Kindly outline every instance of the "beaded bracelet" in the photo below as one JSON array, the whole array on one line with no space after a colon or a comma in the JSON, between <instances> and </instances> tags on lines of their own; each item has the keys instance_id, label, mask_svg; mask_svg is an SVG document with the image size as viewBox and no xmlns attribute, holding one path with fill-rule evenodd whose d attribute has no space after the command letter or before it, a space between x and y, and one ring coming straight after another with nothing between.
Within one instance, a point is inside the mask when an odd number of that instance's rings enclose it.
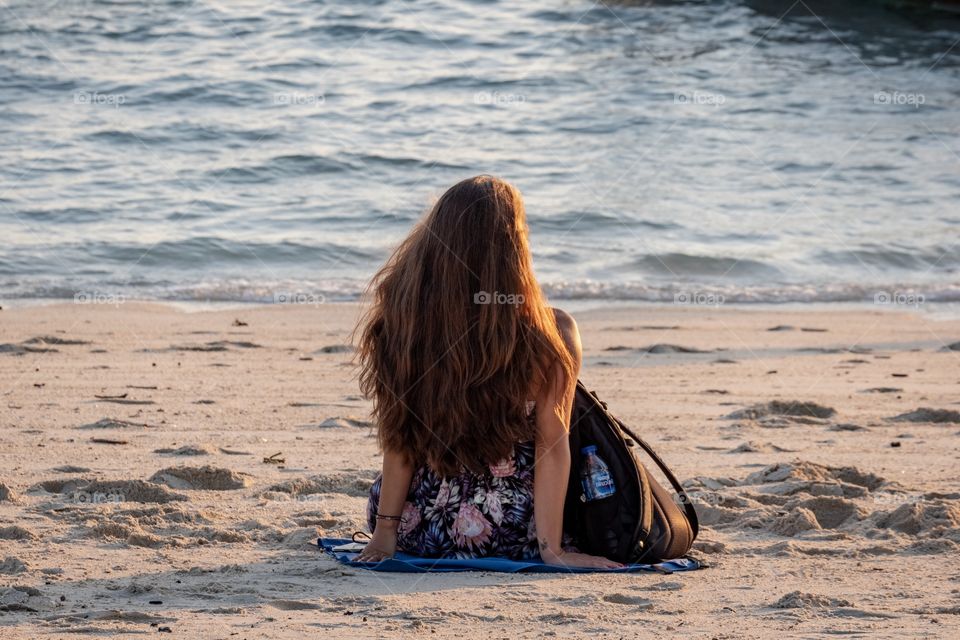
<instances>
[{"instance_id":1,"label":"beaded bracelet","mask_svg":"<svg viewBox=\"0 0 960 640\"><path fill-rule=\"evenodd\" d=\"M393 516L377 514L375 517L378 520L383 520L398 521L398 522L402 520L402 516Z\"/></svg>"}]
</instances>

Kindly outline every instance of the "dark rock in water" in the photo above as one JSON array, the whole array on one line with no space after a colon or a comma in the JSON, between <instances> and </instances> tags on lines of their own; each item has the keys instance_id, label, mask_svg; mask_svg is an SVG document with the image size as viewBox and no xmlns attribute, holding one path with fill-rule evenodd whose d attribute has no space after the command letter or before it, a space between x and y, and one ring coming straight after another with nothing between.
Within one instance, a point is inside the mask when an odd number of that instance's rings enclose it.
<instances>
[{"instance_id":1,"label":"dark rock in water","mask_svg":"<svg viewBox=\"0 0 960 640\"><path fill-rule=\"evenodd\" d=\"M709 351L705 351L694 348L686 347L678 345L658 343L650 346L635 348L636 351L654 354L691 353L709 353ZM634 350L633 348L621 345L607 347L604 351L627 351Z\"/></svg>"},{"instance_id":2,"label":"dark rock in water","mask_svg":"<svg viewBox=\"0 0 960 640\"><path fill-rule=\"evenodd\" d=\"M759 419L772 416L787 416L810 417L824 419L836 416L836 411L832 408L823 406L812 402L795 402L775 400L764 404L759 404L739 410L724 416L725 419Z\"/></svg>"},{"instance_id":3,"label":"dark rock in water","mask_svg":"<svg viewBox=\"0 0 960 640\"><path fill-rule=\"evenodd\" d=\"M824 328L802 327L801 330L803 332L815 332L819 333L822 332L826 332L829 330Z\"/></svg>"},{"instance_id":4,"label":"dark rock in water","mask_svg":"<svg viewBox=\"0 0 960 640\"><path fill-rule=\"evenodd\" d=\"M772 327L768 328L767 331L775 332L790 331L796 330L795 326L787 325L779 325Z\"/></svg>"},{"instance_id":5,"label":"dark rock in water","mask_svg":"<svg viewBox=\"0 0 960 640\"><path fill-rule=\"evenodd\" d=\"M163 448L155 449L153 453L168 455L185 456L194 456L209 455L213 453L213 449L203 445L185 445L178 448Z\"/></svg>"},{"instance_id":6,"label":"dark rock in water","mask_svg":"<svg viewBox=\"0 0 960 640\"><path fill-rule=\"evenodd\" d=\"M103 418L95 422L79 426L78 429L102 429L125 428L140 428L149 427L153 426L145 423L136 423L119 419L107 418Z\"/></svg>"},{"instance_id":7,"label":"dark rock in water","mask_svg":"<svg viewBox=\"0 0 960 640\"><path fill-rule=\"evenodd\" d=\"M5 353L18 356L22 356L26 353L56 353L59 351L53 348L26 346L19 344L4 343L0 345L0 353Z\"/></svg>"},{"instance_id":8,"label":"dark rock in water","mask_svg":"<svg viewBox=\"0 0 960 640\"><path fill-rule=\"evenodd\" d=\"M210 343L199 345L172 345L166 350L171 351L186 351L209 352L219 352L226 351L227 347L221 343Z\"/></svg>"},{"instance_id":9,"label":"dark rock in water","mask_svg":"<svg viewBox=\"0 0 960 640\"><path fill-rule=\"evenodd\" d=\"M352 416L335 416L326 419L316 426L323 428L355 427L366 428L372 427L372 423L368 421Z\"/></svg>"},{"instance_id":10,"label":"dark rock in water","mask_svg":"<svg viewBox=\"0 0 960 640\"><path fill-rule=\"evenodd\" d=\"M355 346L344 344L336 344L334 345L329 345L322 347L315 352L317 354L328 354L347 353L351 353L355 351Z\"/></svg>"},{"instance_id":11,"label":"dark rock in water","mask_svg":"<svg viewBox=\"0 0 960 640\"><path fill-rule=\"evenodd\" d=\"M806 353L833 354L836 354L848 352L848 350L844 348L832 347L805 347L797 349L795 351Z\"/></svg>"},{"instance_id":12,"label":"dark rock in water","mask_svg":"<svg viewBox=\"0 0 960 640\"><path fill-rule=\"evenodd\" d=\"M223 352L231 348L251 349L256 348L263 348L258 344L246 341L234 341L222 340L220 341L213 341L201 344L172 345L164 349L142 349L141 352L154 353L175 351L196 352Z\"/></svg>"},{"instance_id":13,"label":"dark rock in water","mask_svg":"<svg viewBox=\"0 0 960 640\"><path fill-rule=\"evenodd\" d=\"M53 470L57 472L64 473L87 473L91 471L90 468L73 465L64 465L53 468Z\"/></svg>"},{"instance_id":14,"label":"dark rock in water","mask_svg":"<svg viewBox=\"0 0 960 640\"><path fill-rule=\"evenodd\" d=\"M869 388L861 391L863 393L899 393L903 392L903 388L887 387L877 387L873 388Z\"/></svg>"},{"instance_id":15,"label":"dark rock in water","mask_svg":"<svg viewBox=\"0 0 960 640\"><path fill-rule=\"evenodd\" d=\"M710 352L699 349L670 344L658 344L660 343L639 349L648 353L659 354L682 353L708 353Z\"/></svg>"},{"instance_id":16,"label":"dark rock in water","mask_svg":"<svg viewBox=\"0 0 960 640\"><path fill-rule=\"evenodd\" d=\"M960 351L960 341L944 346L940 351Z\"/></svg>"},{"instance_id":17,"label":"dark rock in water","mask_svg":"<svg viewBox=\"0 0 960 640\"><path fill-rule=\"evenodd\" d=\"M891 421L898 422L933 423L942 424L949 423L960 424L960 412L945 409L919 408L913 411L901 414L892 418Z\"/></svg>"},{"instance_id":18,"label":"dark rock in water","mask_svg":"<svg viewBox=\"0 0 960 640\"><path fill-rule=\"evenodd\" d=\"M89 341L81 340L75 340L53 336L37 336L24 341L22 344L35 344L58 345L86 345L91 343Z\"/></svg>"},{"instance_id":19,"label":"dark rock in water","mask_svg":"<svg viewBox=\"0 0 960 640\"><path fill-rule=\"evenodd\" d=\"M867 429L863 426L851 423L837 423L839 424L834 424L827 428L830 431L863 431Z\"/></svg>"}]
</instances>

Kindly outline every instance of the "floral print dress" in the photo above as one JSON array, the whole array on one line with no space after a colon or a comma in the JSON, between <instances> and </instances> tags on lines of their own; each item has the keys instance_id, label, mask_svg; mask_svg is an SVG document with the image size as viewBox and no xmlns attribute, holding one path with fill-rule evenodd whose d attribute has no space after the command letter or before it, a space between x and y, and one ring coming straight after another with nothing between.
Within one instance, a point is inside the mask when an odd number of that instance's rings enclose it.
<instances>
[{"instance_id":1,"label":"floral print dress","mask_svg":"<svg viewBox=\"0 0 960 640\"><path fill-rule=\"evenodd\" d=\"M469 558L493 556L522 560L540 558L534 523L533 490L535 451L534 441L516 443L512 457L490 466L481 473L466 471L451 477L441 477L425 465L415 471L398 527L397 550L424 557L443 558ZM375 529L382 477L378 477L372 486L367 510L368 522L371 531ZM528 419L533 420L533 404L531 400L527 404Z\"/></svg>"}]
</instances>

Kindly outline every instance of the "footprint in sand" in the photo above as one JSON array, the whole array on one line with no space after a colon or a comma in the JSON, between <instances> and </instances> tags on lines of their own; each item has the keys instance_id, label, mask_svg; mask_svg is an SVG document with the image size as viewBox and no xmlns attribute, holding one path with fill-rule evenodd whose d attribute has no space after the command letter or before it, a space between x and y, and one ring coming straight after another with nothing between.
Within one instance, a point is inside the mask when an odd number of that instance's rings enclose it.
<instances>
[{"instance_id":1,"label":"footprint in sand","mask_svg":"<svg viewBox=\"0 0 960 640\"><path fill-rule=\"evenodd\" d=\"M641 609L653 609L654 603L652 600L638 596L634 596L620 593L611 593L603 596L602 600L607 603L623 605L627 605Z\"/></svg>"},{"instance_id":2,"label":"footprint in sand","mask_svg":"<svg viewBox=\"0 0 960 640\"><path fill-rule=\"evenodd\" d=\"M843 607L848 607L853 605L849 601L842 599L834 598L797 591L794 591L785 595L772 605L774 608L789 609L798 608L809 609Z\"/></svg>"},{"instance_id":3,"label":"footprint in sand","mask_svg":"<svg viewBox=\"0 0 960 640\"><path fill-rule=\"evenodd\" d=\"M758 404L736 411L724 416L724 419L741 420L758 420L772 417L789 418L808 418L827 419L836 415L836 411L832 408L820 405L813 402L789 401L775 400L767 403Z\"/></svg>"},{"instance_id":4,"label":"footprint in sand","mask_svg":"<svg viewBox=\"0 0 960 640\"><path fill-rule=\"evenodd\" d=\"M167 485L175 489L192 490L213 490L217 491L242 489L252 485L252 479L248 474L237 472L227 469L207 465L202 467L172 467L160 470L150 478L150 482Z\"/></svg>"},{"instance_id":5,"label":"footprint in sand","mask_svg":"<svg viewBox=\"0 0 960 640\"><path fill-rule=\"evenodd\" d=\"M893 422L930 423L937 424L960 424L960 412L954 410L927 408L918 408L916 410L898 415L889 419Z\"/></svg>"},{"instance_id":6,"label":"footprint in sand","mask_svg":"<svg viewBox=\"0 0 960 640\"><path fill-rule=\"evenodd\" d=\"M11 575L20 574L26 572L28 568L26 564L18 558L13 556L6 556L0 563L0 574Z\"/></svg>"},{"instance_id":7,"label":"footprint in sand","mask_svg":"<svg viewBox=\"0 0 960 640\"><path fill-rule=\"evenodd\" d=\"M28 494L46 493L51 494L63 494L75 492L82 486L86 485L93 481L93 478L80 477L78 478L60 478L41 481L33 485L26 490Z\"/></svg>"},{"instance_id":8,"label":"footprint in sand","mask_svg":"<svg viewBox=\"0 0 960 640\"><path fill-rule=\"evenodd\" d=\"M289 480L269 487L261 496L267 499L282 499L287 497L297 499L308 495L339 493L357 497L366 497L369 493L370 487L376 476L376 472L363 472L355 474L344 473L328 475L316 475Z\"/></svg>"},{"instance_id":9,"label":"footprint in sand","mask_svg":"<svg viewBox=\"0 0 960 640\"><path fill-rule=\"evenodd\" d=\"M19 344L9 343L0 344L0 354L4 353L16 356L22 356L28 353L57 353L60 351L51 345L64 346L83 345L91 343L80 340L73 340L51 336L39 336L25 340Z\"/></svg>"},{"instance_id":10,"label":"footprint in sand","mask_svg":"<svg viewBox=\"0 0 960 640\"><path fill-rule=\"evenodd\" d=\"M140 422L133 422L124 420L105 417L95 422L78 426L78 429L92 430L93 429L108 429L155 428L155 426Z\"/></svg>"},{"instance_id":11,"label":"footprint in sand","mask_svg":"<svg viewBox=\"0 0 960 640\"><path fill-rule=\"evenodd\" d=\"M50 494L58 494L76 504L90 504L132 502L165 504L171 502L188 500L185 495L174 493L159 485L141 480L92 480L84 478L44 480L30 488L31 493L44 492Z\"/></svg>"},{"instance_id":12,"label":"footprint in sand","mask_svg":"<svg viewBox=\"0 0 960 640\"><path fill-rule=\"evenodd\" d=\"M215 453L215 449L211 446L207 445L185 445L178 448L163 448L155 449L153 453L166 455L181 456L196 456L211 455Z\"/></svg>"},{"instance_id":13,"label":"footprint in sand","mask_svg":"<svg viewBox=\"0 0 960 640\"><path fill-rule=\"evenodd\" d=\"M770 525L769 530L774 533L787 537L792 537L809 530L819 530L821 529L815 513L805 508L798 508L779 517Z\"/></svg>"},{"instance_id":14,"label":"footprint in sand","mask_svg":"<svg viewBox=\"0 0 960 640\"><path fill-rule=\"evenodd\" d=\"M733 454L744 453L766 453L793 452L794 450L784 448L774 444L749 441L743 443L727 452Z\"/></svg>"},{"instance_id":15,"label":"footprint in sand","mask_svg":"<svg viewBox=\"0 0 960 640\"><path fill-rule=\"evenodd\" d=\"M4 527L0 527L0 540L31 541L39 540L39 537L31 531L23 527L16 525L12 525Z\"/></svg>"},{"instance_id":16,"label":"footprint in sand","mask_svg":"<svg viewBox=\"0 0 960 640\"><path fill-rule=\"evenodd\" d=\"M368 428L372 427L372 423L354 416L335 416L326 419L317 425L318 428Z\"/></svg>"},{"instance_id":17,"label":"footprint in sand","mask_svg":"<svg viewBox=\"0 0 960 640\"><path fill-rule=\"evenodd\" d=\"M131 546L157 549L164 548L179 548L216 543L245 543L250 541L250 536L242 531L222 528L214 525L215 515L207 511L195 511L174 504L91 513L77 513L67 518L83 526L89 535L105 540L121 542Z\"/></svg>"},{"instance_id":18,"label":"footprint in sand","mask_svg":"<svg viewBox=\"0 0 960 640\"><path fill-rule=\"evenodd\" d=\"M0 482L0 502L7 502L16 504L20 502L19 498L14 490L7 484L3 482Z\"/></svg>"},{"instance_id":19,"label":"footprint in sand","mask_svg":"<svg viewBox=\"0 0 960 640\"><path fill-rule=\"evenodd\" d=\"M51 611L57 608L60 603L51 598L46 596L38 589L24 585L17 585L8 587L0 588L0 611L15 611L32 612Z\"/></svg>"},{"instance_id":20,"label":"footprint in sand","mask_svg":"<svg viewBox=\"0 0 960 640\"><path fill-rule=\"evenodd\" d=\"M788 512L802 509L813 515L817 524L823 529L834 529L851 522L856 522L860 520L866 515L865 511L859 508L855 502L845 498L833 496L817 496L811 498L789 502L785 507Z\"/></svg>"}]
</instances>

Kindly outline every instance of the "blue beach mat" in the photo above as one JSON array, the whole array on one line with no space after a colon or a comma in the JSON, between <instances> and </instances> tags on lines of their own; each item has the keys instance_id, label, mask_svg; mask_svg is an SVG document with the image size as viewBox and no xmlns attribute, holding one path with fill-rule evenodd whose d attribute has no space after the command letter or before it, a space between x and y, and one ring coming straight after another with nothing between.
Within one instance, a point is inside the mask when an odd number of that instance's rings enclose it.
<instances>
[{"instance_id":1,"label":"blue beach mat","mask_svg":"<svg viewBox=\"0 0 960 640\"><path fill-rule=\"evenodd\" d=\"M350 539L332 538L318 538L318 547L342 564L376 571L422 573L429 572L484 571L515 573L579 573L596 572L619 573L645 572L668 573L700 569L700 562L690 558L677 559L655 564L635 564L615 569L570 568L547 565L540 560L516 561L504 558L448 559L424 558L398 552L392 558L376 562L353 562L357 552L334 551L334 547L351 543Z\"/></svg>"}]
</instances>

